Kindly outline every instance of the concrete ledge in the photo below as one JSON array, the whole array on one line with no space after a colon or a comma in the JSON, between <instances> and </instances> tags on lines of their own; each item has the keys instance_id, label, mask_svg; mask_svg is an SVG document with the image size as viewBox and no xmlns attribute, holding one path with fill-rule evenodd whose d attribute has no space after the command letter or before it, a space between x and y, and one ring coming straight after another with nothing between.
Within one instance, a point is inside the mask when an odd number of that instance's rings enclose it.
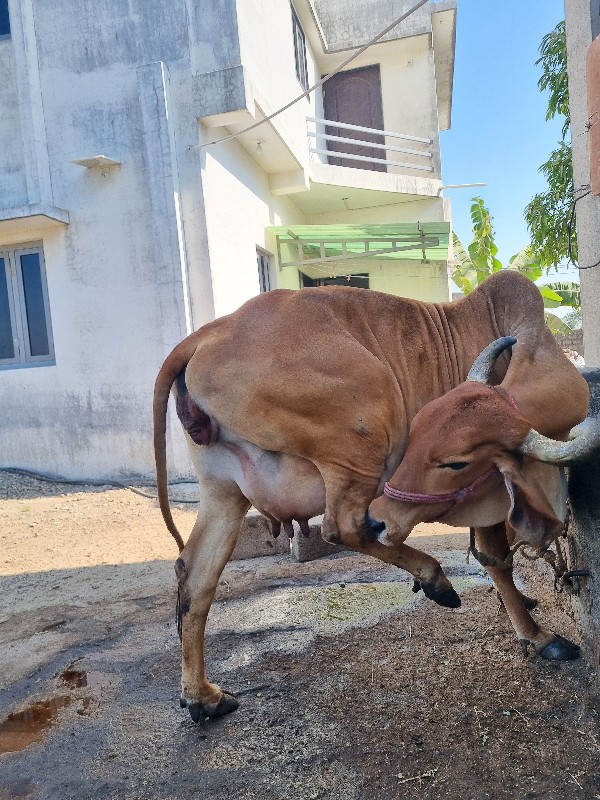
<instances>
[{"instance_id":1,"label":"concrete ledge","mask_svg":"<svg viewBox=\"0 0 600 800\"><path fill-rule=\"evenodd\" d=\"M199 74L192 76L192 87L194 99L194 115L209 127L218 127L229 124L250 124L254 119L254 96L249 83L246 71L242 65L232 67L208 73Z\"/></svg>"},{"instance_id":2,"label":"concrete ledge","mask_svg":"<svg viewBox=\"0 0 600 800\"><path fill-rule=\"evenodd\" d=\"M42 203L10 208L0 208L0 244L6 243L17 244L22 241L39 238L44 231L61 229L69 224L69 214L66 210Z\"/></svg>"},{"instance_id":3,"label":"concrete ledge","mask_svg":"<svg viewBox=\"0 0 600 800\"><path fill-rule=\"evenodd\" d=\"M592 368L584 367L580 369L581 376L587 381L590 392L590 400L588 412L588 416L592 417L596 417L600 416L600 368Z\"/></svg>"},{"instance_id":4,"label":"concrete ledge","mask_svg":"<svg viewBox=\"0 0 600 800\"><path fill-rule=\"evenodd\" d=\"M305 562L314 560L349 550L345 547L331 544L322 539L321 534L322 515L309 520L310 536L309 538L304 537L300 532L298 526L295 525L295 535L292 541L291 553L294 559L299 562Z\"/></svg>"},{"instance_id":5,"label":"concrete ledge","mask_svg":"<svg viewBox=\"0 0 600 800\"><path fill-rule=\"evenodd\" d=\"M238 560L256 558L269 555L286 554L290 552L290 547L288 538L283 531L277 539L273 537L269 521L257 511L249 511L245 518L237 544L232 555L232 560Z\"/></svg>"},{"instance_id":6,"label":"concrete ledge","mask_svg":"<svg viewBox=\"0 0 600 800\"><path fill-rule=\"evenodd\" d=\"M310 537L306 538L301 533L298 525L294 523L295 533L294 538L290 541L284 531L275 539L271 532L271 526L268 520L256 510L248 512L244 521L238 542L230 560L240 560L256 558L271 555L291 554L294 559L299 562L307 562L349 550L345 547L331 544L324 541L321 536L322 515L309 520Z\"/></svg>"}]
</instances>

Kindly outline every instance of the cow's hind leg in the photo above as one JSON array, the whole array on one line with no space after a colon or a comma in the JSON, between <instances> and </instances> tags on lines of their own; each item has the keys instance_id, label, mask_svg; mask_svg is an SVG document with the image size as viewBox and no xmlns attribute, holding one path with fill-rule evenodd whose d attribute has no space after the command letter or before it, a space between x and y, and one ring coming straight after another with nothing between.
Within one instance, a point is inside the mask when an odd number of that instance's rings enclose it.
<instances>
[{"instance_id":1,"label":"cow's hind leg","mask_svg":"<svg viewBox=\"0 0 600 800\"><path fill-rule=\"evenodd\" d=\"M539 655L548 660L567 660L577 658L580 654L580 648L569 640L538 625L529 612L527 598L519 592L514 583L512 566L499 566L509 553L509 546L504 522L491 527L475 529L476 548L491 559L485 567L494 583L509 617L518 639L525 653L530 643Z\"/></svg>"},{"instance_id":2,"label":"cow's hind leg","mask_svg":"<svg viewBox=\"0 0 600 800\"><path fill-rule=\"evenodd\" d=\"M181 706L187 707L193 720L197 722L203 717L221 716L235 710L238 706L237 700L214 683L209 682L205 674L204 655L204 641L206 621L221 574L235 546L245 514L250 504L234 483L203 477L200 486L200 502L197 520L189 539L175 565L178 583L179 599L179 619L182 647L182 683Z\"/></svg>"}]
</instances>

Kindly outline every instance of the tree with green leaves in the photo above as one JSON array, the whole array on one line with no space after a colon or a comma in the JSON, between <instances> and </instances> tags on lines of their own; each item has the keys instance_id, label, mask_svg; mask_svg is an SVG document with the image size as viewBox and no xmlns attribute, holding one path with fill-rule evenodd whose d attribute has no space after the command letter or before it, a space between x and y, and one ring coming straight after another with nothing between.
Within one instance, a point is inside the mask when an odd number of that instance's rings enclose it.
<instances>
[{"instance_id":1,"label":"tree with green leaves","mask_svg":"<svg viewBox=\"0 0 600 800\"><path fill-rule=\"evenodd\" d=\"M539 256L530 244L510 258L508 266L504 267L497 257L498 248L496 247L491 215L480 196L472 199L471 216L473 232L473 240L466 250L455 233L453 238L455 261L454 268L451 275L452 279L465 295L469 293L492 274L502 269L512 269L518 271L534 282L538 280L548 271L540 261ZM578 309L580 305L580 285L573 282L554 282L549 284L538 286L546 309L546 322L554 333L569 334L572 328L562 319L548 310L563 307Z\"/></svg>"},{"instance_id":2,"label":"tree with green leaves","mask_svg":"<svg viewBox=\"0 0 600 800\"><path fill-rule=\"evenodd\" d=\"M524 212L530 234L532 249L543 266L556 266L567 259L576 265L577 259L577 243L573 215L574 190L571 145L567 138L570 128L570 121L565 21L562 21L543 38L539 49L540 57L536 62L543 71L538 83L540 90L549 92L546 120L563 116L562 140L540 169L547 182L547 190L534 196Z\"/></svg>"}]
</instances>

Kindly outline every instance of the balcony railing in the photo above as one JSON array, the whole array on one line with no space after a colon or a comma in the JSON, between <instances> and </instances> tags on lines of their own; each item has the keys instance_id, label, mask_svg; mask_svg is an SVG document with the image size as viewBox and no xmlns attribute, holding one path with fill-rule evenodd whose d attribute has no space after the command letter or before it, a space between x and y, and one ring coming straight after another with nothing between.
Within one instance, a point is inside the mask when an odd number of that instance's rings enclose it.
<instances>
[{"instance_id":1,"label":"balcony railing","mask_svg":"<svg viewBox=\"0 0 600 800\"><path fill-rule=\"evenodd\" d=\"M364 163L363 169L386 169L390 167L402 170L406 169L431 172L433 168L431 151L424 148L432 144L432 139L419 137L340 122L312 117L307 117L310 154L328 157L319 159L325 163L337 163L351 161ZM388 157L389 153L393 154L398 153L410 156L411 161L400 161ZM399 147L397 143L409 142L418 147ZM359 138L350 134L344 135L346 131L356 134L366 134L368 138ZM327 146L329 142L336 143L341 149L334 149ZM340 135L326 133L332 129L337 129ZM368 155L359 151L370 151L378 155Z\"/></svg>"}]
</instances>

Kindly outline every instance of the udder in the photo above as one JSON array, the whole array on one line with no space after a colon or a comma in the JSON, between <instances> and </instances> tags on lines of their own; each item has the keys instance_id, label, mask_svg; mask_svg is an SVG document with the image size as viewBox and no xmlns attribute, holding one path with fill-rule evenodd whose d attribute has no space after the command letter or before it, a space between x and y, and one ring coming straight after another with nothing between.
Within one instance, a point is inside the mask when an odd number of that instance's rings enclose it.
<instances>
[{"instance_id":1,"label":"udder","mask_svg":"<svg viewBox=\"0 0 600 800\"><path fill-rule=\"evenodd\" d=\"M290 537L294 534L292 521L297 521L303 533L308 536L308 520L325 512L325 486L320 472L312 462L300 457L264 450L246 441L221 431L217 442L204 448L190 442L190 447L199 477L206 469L215 477L235 481L244 495L256 509L271 521L274 536L278 536L282 525Z\"/></svg>"}]
</instances>

